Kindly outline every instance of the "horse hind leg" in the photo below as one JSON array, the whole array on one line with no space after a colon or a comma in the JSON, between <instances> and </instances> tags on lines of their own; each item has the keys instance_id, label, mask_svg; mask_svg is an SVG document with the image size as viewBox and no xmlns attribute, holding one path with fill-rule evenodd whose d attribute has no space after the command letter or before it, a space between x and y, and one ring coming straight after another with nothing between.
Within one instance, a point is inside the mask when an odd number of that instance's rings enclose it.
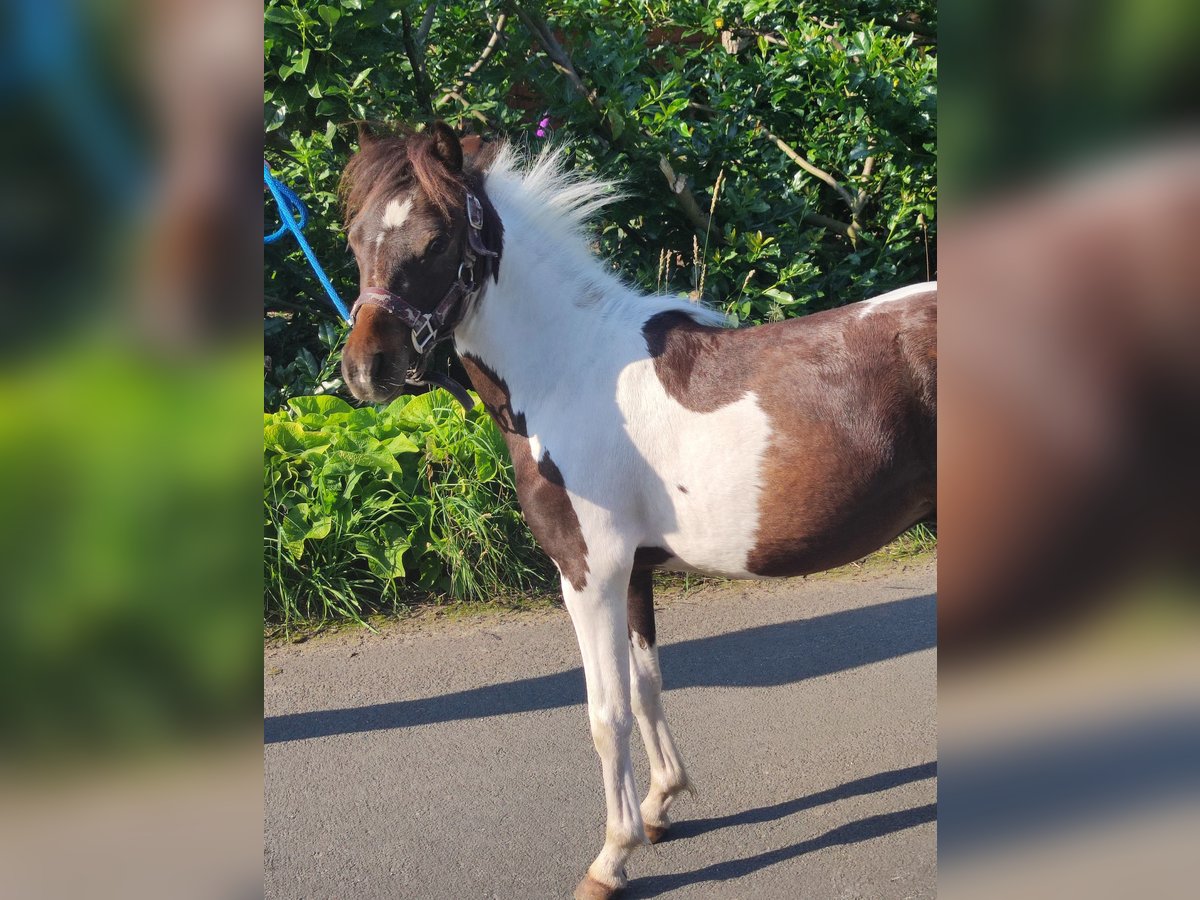
<instances>
[{"instance_id":1,"label":"horse hind leg","mask_svg":"<svg viewBox=\"0 0 1200 900\"><path fill-rule=\"evenodd\" d=\"M669 809L674 798L684 790L691 790L691 785L667 723L661 701L662 680L657 649L652 594L652 569L644 568L632 571L627 598L632 706L649 759L651 770L650 788L640 808L646 834L650 844L662 840L670 826Z\"/></svg>"}]
</instances>

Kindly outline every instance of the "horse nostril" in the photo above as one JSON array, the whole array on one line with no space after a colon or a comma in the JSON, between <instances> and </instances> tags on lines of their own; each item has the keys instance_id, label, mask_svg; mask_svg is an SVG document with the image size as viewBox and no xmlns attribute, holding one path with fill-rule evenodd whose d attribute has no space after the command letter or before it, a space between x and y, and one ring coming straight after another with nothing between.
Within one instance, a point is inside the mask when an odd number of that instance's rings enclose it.
<instances>
[{"instance_id":1,"label":"horse nostril","mask_svg":"<svg viewBox=\"0 0 1200 900\"><path fill-rule=\"evenodd\" d=\"M372 358L369 373L369 377L374 380L378 379L384 367L384 352L376 352Z\"/></svg>"}]
</instances>

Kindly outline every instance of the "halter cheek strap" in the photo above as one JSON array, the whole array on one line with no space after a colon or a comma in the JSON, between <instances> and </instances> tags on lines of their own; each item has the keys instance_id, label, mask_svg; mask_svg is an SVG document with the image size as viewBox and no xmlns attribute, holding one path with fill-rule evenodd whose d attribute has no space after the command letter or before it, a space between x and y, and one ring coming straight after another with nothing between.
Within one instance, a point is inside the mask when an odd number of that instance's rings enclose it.
<instances>
[{"instance_id":1,"label":"halter cheek strap","mask_svg":"<svg viewBox=\"0 0 1200 900\"><path fill-rule=\"evenodd\" d=\"M465 406L470 406L469 399L464 389L449 379L438 375L425 376L424 370L430 353L437 344L451 336L454 328L461 319L468 301L477 295L481 285L476 279L475 264L479 257L498 258L498 253L485 245L482 235L484 220L482 204L473 192L466 191L467 239L456 278L433 311L425 312L415 307L398 295L385 288L369 286L360 293L350 310L350 323L353 328L358 310L363 306L376 306L395 316L411 329L412 344L417 354L417 363L407 383L412 384L436 384L446 388Z\"/></svg>"}]
</instances>

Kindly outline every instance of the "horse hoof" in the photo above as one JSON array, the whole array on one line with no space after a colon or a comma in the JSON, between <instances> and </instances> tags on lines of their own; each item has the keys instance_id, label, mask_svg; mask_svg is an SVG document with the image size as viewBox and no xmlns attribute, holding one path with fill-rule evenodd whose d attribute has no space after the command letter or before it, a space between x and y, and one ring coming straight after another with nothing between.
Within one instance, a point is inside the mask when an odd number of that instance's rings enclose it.
<instances>
[{"instance_id":1,"label":"horse hoof","mask_svg":"<svg viewBox=\"0 0 1200 900\"><path fill-rule=\"evenodd\" d=\"M649 843L653 845L658 843L664 839L668 832L669 826L657 826L644 823L645 833Z\"/></svg>"},{"instance_id":2,"label":"horse hoof","mask_svg":"<svg viewBox=\"0 0 1200 900\"><path fill-rule=\"evenodd\" d=\"M620 889L609 887L588 875L582 880L577 887L574 894L574 900L611 900L618 895Z\"/></svg>"}]
</instances>

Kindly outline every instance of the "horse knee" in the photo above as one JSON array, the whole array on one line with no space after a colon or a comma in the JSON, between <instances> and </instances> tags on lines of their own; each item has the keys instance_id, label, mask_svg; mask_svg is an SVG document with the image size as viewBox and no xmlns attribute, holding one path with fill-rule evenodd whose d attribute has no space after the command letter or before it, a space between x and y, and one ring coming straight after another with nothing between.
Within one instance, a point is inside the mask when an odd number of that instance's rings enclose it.
<instances>
[{"instance_id":1,"label":"horse knee","mask_svg":"<svg viewBox=\"0 0 1200 900\"><path fill-rule=\"evenodd\" d=\"M633 717L627 713L603 711L589 711L589 719L592 737L597 753L604 757L611 758L619 753L623 748L627 748L633 725Z\"/></svg>"}]
</instances>

